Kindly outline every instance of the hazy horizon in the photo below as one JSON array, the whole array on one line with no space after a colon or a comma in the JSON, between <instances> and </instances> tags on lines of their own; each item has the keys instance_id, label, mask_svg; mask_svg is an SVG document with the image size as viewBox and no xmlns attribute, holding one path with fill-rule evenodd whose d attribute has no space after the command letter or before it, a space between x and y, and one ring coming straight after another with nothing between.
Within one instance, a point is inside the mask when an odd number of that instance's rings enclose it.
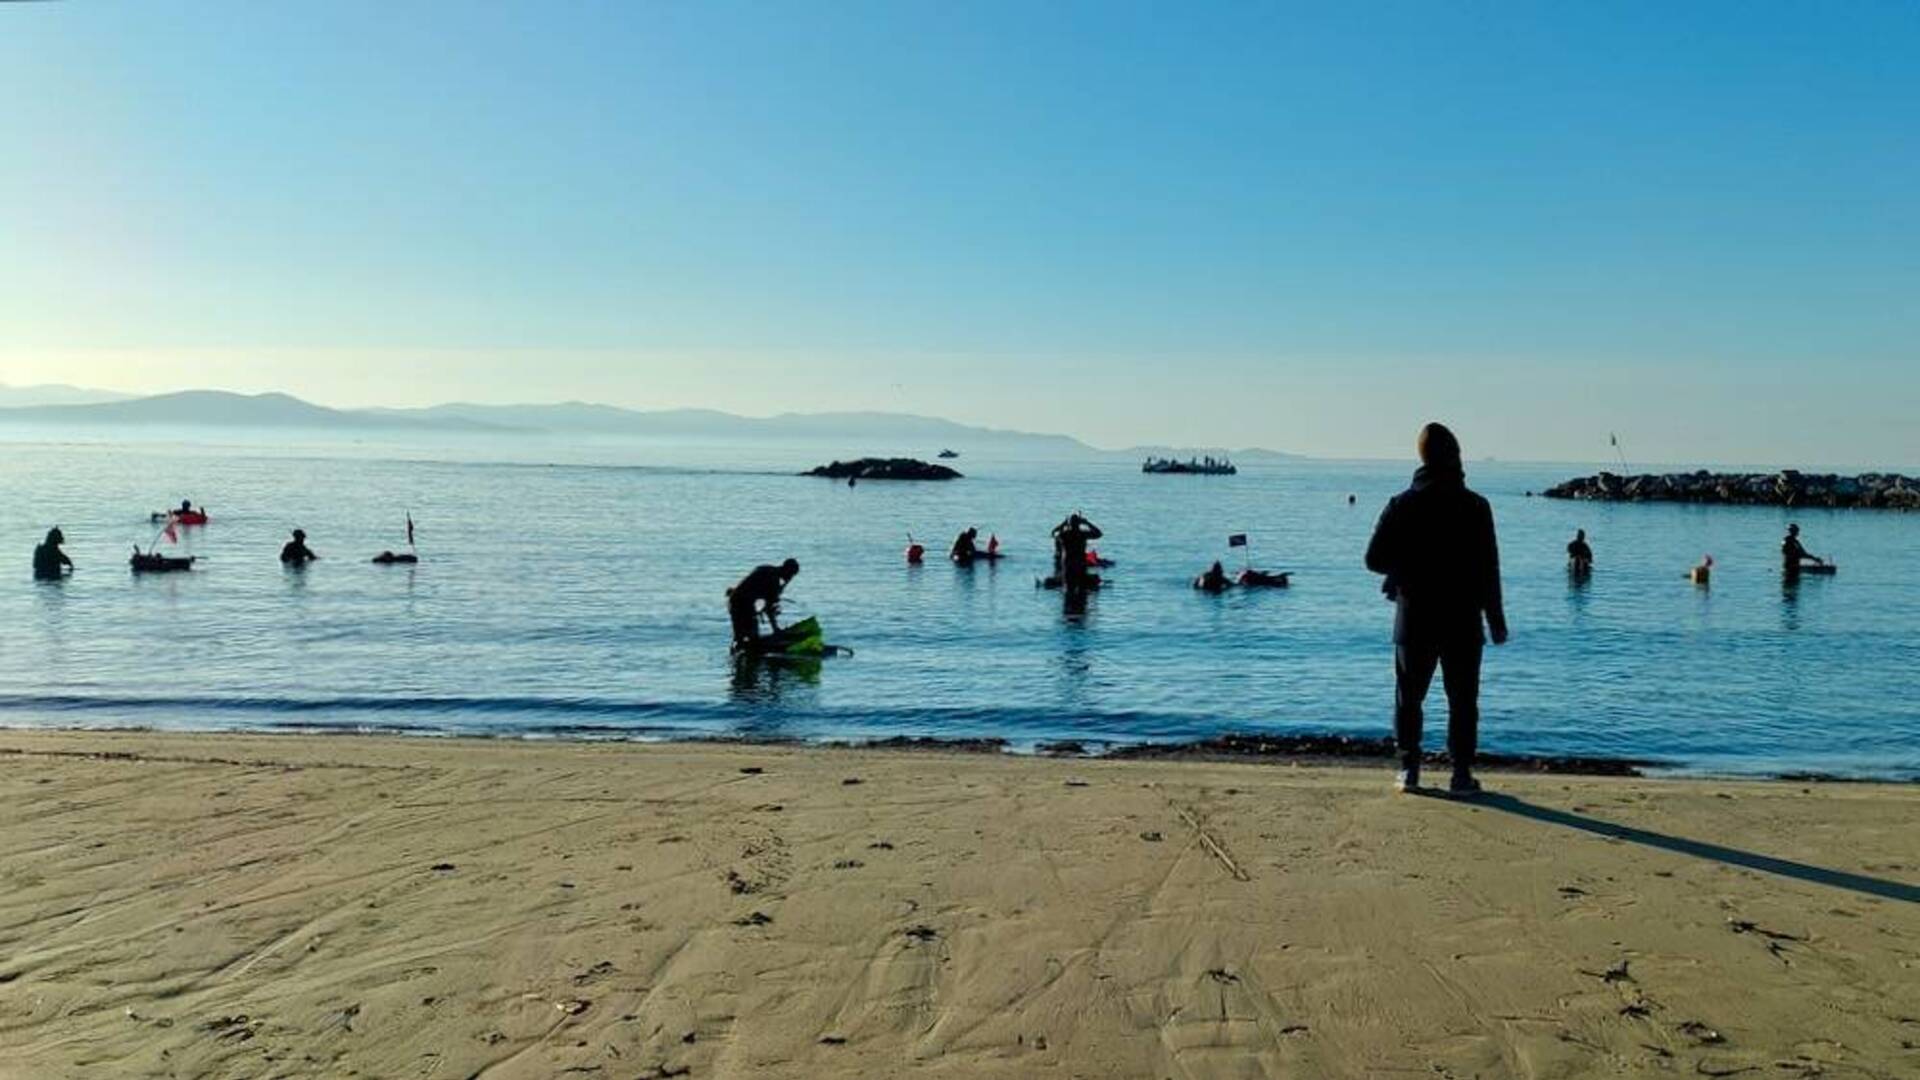
<instances>
[{"instance_id":1,"label":"hazy horizon","mask_svg":"<svg viewBox=\"0 0 1920 1080\"><path fill-rule=\"evenodd\" d=\"M1912 137L1920 8L1861 5L1825 10L1712 3L1498 11L869 4L778 12L727 4L577 8L344 2L310 10L216 2L186 10L53 4L0 6L0 88L10 91L0 182L11 225L0 251L0 382L283 392L336 407L587 400L640 409L713 408L743 415L873 410L1078 437L1093 444L1261 446L1327 457L1396 458L1428 418L1453 423L1477 457L1602 460L1616 431L1635 460L1920 463L1920 263L1920 145Z\"/></svg>"},{"instance_id":2,"label":"hazy horizon","mask_svg":"<svg viewBox=\"0 0 1920 1080\"><path fill-rule=\"evenodd\" d=\"M1143 452L1216 453L1335 462L1414 462L1411 444L1373 455L1335 455L1306 453L1283 445L1243 445L1149 441L1120 446L1095 443L1068 431L1049 431L979 425L934 414L873 410L788 411L759 414L690 406L652 410L581 399L504 401L498 402L446 401L414 406L347 406L304 398L281 391L235 391L204 387L144 394L101 387L78 387L67 384L15 385L0 381L0 415L12 410L99 404L200 393L290 397L299 402L339 412L431 416L446 408L463 417L463 410L539 410L571 407L621 409L639 418L680 413L701 414L758 424L786 420L806 421L841 416L962 426L954 445L967 445L970 437L1017 442L1061 440L1082 451L1102 455L1135 454ZM1631 447L1623 442L1619 450L1609 447L1610 454L1579 458L1508 458L1467 448L1470 461L1525 465L1589 466L1628 472L1690 471L1699 468L1768 472L1780 468L1841 472L1914 471L1915 463L1894 461L1666 460L1625 458ZM603 437L621 432L605 427L582 432L519 425L518 418L507 418L498 429L447 429L437 434L475 437L527 435ZM766 433L754 438L786 438L830 445L840 433L855 440L882 437L876 431L852 429L836 434L814 428L802 432ZM202 424L147 421L121 421L122 430L206 430ZM113 423L41 421L39 427L115 431ZM650 438L685 438L685 432L634 433ZM25 404L9 400L24 390L34 399ZM38 400L40 391L56 391L52 400ZM260 430L241 423L236 430ZM422 428L414 434L436 434Z\"/></svg>"}]
</instances>

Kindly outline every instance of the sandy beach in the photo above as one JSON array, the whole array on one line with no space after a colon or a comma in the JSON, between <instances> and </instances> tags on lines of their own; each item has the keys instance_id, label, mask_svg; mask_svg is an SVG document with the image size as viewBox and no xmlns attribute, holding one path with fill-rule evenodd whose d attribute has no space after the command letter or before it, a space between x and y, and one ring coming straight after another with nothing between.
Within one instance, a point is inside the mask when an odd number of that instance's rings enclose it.
<instances>
[{"instance_id":1,"label":"sandy beach","mask_svg":"<svg viewBox=\"0 0 1920 1080\"><path fill-rule=\"evenodd\" d=\"M0 1076L25 1078L126 1076L589 1077L1201 1077L1920 1076L1920 789L1912 786L1488 776L1494 795L1476 805L1390 794L1384 770L1238 763L1023 759L996 755L712 745L590 745L351 737L203 736L0 732Z\"/></svg>"}]
</instances>

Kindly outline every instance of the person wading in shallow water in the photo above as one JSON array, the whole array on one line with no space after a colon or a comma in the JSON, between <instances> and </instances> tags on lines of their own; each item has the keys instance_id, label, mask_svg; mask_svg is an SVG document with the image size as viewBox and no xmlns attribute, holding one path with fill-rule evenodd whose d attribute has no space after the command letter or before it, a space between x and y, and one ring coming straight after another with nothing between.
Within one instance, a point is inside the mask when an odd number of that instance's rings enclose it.
<instances>
[{"instance_id":1,"label":"person wading in shallow water","mask_svg":"<svg viewBox=\"0 0 1920 1080\"><path fill-rule=\"evenodd\" d=\"M726 592L735 652L752 652L762 645L758 624L760 617L765 617L774 634L780 631L778 623L779 605L784 589L800 571L798 560L788 558L779 566L759 565Z\"/></svg>"},{"instance_id":2,"label":"person wading in shallow water","mask_svg":"<svg viewBox=\"0 0 1920 1080\"><path fill-rule=\"evenodd\" d=\"M1408 793L1419 789L1424 701L1437 666L1441 670L1449 709L1449 750L1454 770L1449 792L1459 796L1475 796L1482 789L1471 773L1477 749L1479 675L1486 632L1497 646L1509 639L1501 593L1495 525L1488 502L1466 487L1459 442L1447 427L1431 422L1420 431L1417 444L1422 463L1408 489L1390 500L1380 518L1364 558L1368 569L1385 576L1383 591L1397 606L1394 632L1396 679L1395 736L1401 764L1395 787Z\"/></svg>"},{"instance_id":3,"label":"person wading in shallow water","mask_svg":"<svg viewBox=\"0 0 1920 1080\"><path fill-rule=\"evenodd\" d=\"M1567 545L1568 565L1572 572L1579 575L1590 573L1593 567L1594 555L1591 547L1587 541L1584 529L1578 529L1574 539Z\"/></svg>"},{"instance_id":4,"label":"person wading in shallow water","mask_svg":"<svg viewBox=\"0 0 1920 1080\"><path fill-rule=\"evenodd\" d=\"M1796 524L1790 524L1782 545L1783 570L1788 577L1796 577L1801 573L1806 564L1810 562L1816 565L1825 565L1825 560L1808 552L1800 539L1800 527Z\"/></svg>"},{"instance_id":5,"label":"person wading in shallow water","mask_svg":"<svg viewBox=\"0 0 1920 1080\"><path fill-rule=\"evenodd\" d=\"M952 562L961 565L971 564L977 556L977 527L969 527L958 534L950 549L949 557Z\"/></svg>"},{"instance_id":6,"label":"person wading in shallow water","mask_svg":"<svg viewBox=\"0 0 1920 1080\"><path fill-rule=\"evenodd\" d=\"M302 566L320 557L306 545L306 534L300 528L292 531L292 539L281 549L280 562L290 566Z\"/></svg>"},{"instance_id":7,"label":"person wading in shallow water","mask_svg":"<svg viewBox=\"0 0 1920 1080\"><path fill-rule=\"evenodd\" d=\"M58 580L74 567L71 559L61 550L64 543L64 534L56 527L47 532L44 542L37 546L33 553L33 575L38 580Z\"/></svg>"},{"instance_id":8,"label":"person wading in shallow water","mask_svg":"<svg viewBox=\"0 0 1920 1080\"><path fill-rule=\"evenodd\" d=\"M1088 546L1090 541L1102 538L1104 534L1097 526L1076 511L1052 530L1055 547L1056 574L1059 578L1063 589L1071 593L1086 592L1090 584L1088 564Z\"/></svg>"}]
</instances>

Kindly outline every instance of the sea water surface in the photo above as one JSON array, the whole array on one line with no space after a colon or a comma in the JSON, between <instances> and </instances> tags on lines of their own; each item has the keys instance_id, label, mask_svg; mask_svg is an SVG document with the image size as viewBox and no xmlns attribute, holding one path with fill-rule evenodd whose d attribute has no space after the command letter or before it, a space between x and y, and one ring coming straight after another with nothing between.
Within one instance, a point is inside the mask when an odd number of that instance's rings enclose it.
<instances>
[{"instance_id":1,"label":"sea water surface","mask_svg":"<svg viewBox=\"0 0 1920 1080\"><path fill-rule=\"evenodd\" d=\"M498 441L438 445L235 443L52 441L12 432L0 447L0 725L480 733L564 737L740 736L809 739L932 736L1131 743L1241 732L1386 734L1392 705L1390 610L1360 558L1381 504L1407 481L1408 463L1247 463L1237 477L1147 477L1128 459L1017 460L969 451L957 483L847 485L791 475L850 448ZM1678 769L1737 774L1812 771L1857 776L1920 778L1920 516L1871 512L1562 503L1526 495L1583 468L1473 464L1469 482L1492 500L1499 525L1513 643L1487 653L1482 744L1491 751L1653 758ZM813 614L855 655L811 667L731 663L722 591L750 566L792 555L804 565L786 604L790 618ZM1075 509L1105 528L1109 586L1077 613L1034 583L1049 567L1048 528ZM148 513L184 498L207 505L214 522L186 532L177 551L201 557L191 574L134 576L125 565L130 546L154 539ZM1244 531L1256 565L1295 572L1292 589L1199 595L1188 582ZM1782 582L1777 543L1790 518L1842 566L1838 577ZM938 557L967 524L1001 537L1006 561L959 570ZM29 551L57 523L79 570L63 583L31 581ZM1575 527L1587 528L1599 562L1589 583L1569 582L1563 548ZM296 525L325 559L301 571L282 568L276 550ZM418 523L419 566L372 566L368 557L403 544L406 514ZM1695 588L1683 575L1706 552L1717 560L1711 588ZM1439 688L1428 712L1431 745L1445 741ZM909 533L931 548L926 566L905 565Z\"/></svg>"}]
</instances>

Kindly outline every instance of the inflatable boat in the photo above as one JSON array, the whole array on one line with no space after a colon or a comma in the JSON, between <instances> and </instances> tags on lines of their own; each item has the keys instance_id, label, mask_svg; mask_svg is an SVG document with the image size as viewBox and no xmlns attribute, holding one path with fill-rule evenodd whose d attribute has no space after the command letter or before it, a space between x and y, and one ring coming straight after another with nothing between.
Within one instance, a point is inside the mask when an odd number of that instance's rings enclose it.
<instances>
[{"instance_id":1,"label":"inflatable boat","mask_svg":"<svg viewBox=\"0 0 1920 1080\"><path fill-rule=\"evenodd\" d=\"M154 512L149 518L155 523L171 522L175 524L187 526L205 526L210 520L205 510L180 511L168 511Z\"/></svg>"},{"instance_id":2,"label":"inflatable boat","mask_svg":"<svg viewBox=\"0 0 1920 1080\"><path fill-rule=\"evenodd\" d=\"M809 617L771 634L760 637L750 644L735 644L734 651L736 656L757 659L784 659L809 660L838 655L852 655L852 649L825 643L823 630L817 618Z\"/></svg>"},{"instance_id":3,"label":"inflatable boat","mask_svg":"<svg viewBox=\"0 0 1920 1080\"><path fill-rule=\"evenodd\" d=\"M996 562L1006 557L1003 552L991 552L983 549L975 551L971 556L950 555L950 560L957 566L969 566L976 562Z\"/></svg>"},{"instance_id":4,"label":"inflatable boat","mask_svg":"<svg viewBox=\"0 0 1920 1080\"><path fill-rule=\"evenodd\" d=\"M130 569L136 573L174 572L191 570L196 558L192 556L175 557L136 551L130 557Z\"/></svg>"}]
</instances>

